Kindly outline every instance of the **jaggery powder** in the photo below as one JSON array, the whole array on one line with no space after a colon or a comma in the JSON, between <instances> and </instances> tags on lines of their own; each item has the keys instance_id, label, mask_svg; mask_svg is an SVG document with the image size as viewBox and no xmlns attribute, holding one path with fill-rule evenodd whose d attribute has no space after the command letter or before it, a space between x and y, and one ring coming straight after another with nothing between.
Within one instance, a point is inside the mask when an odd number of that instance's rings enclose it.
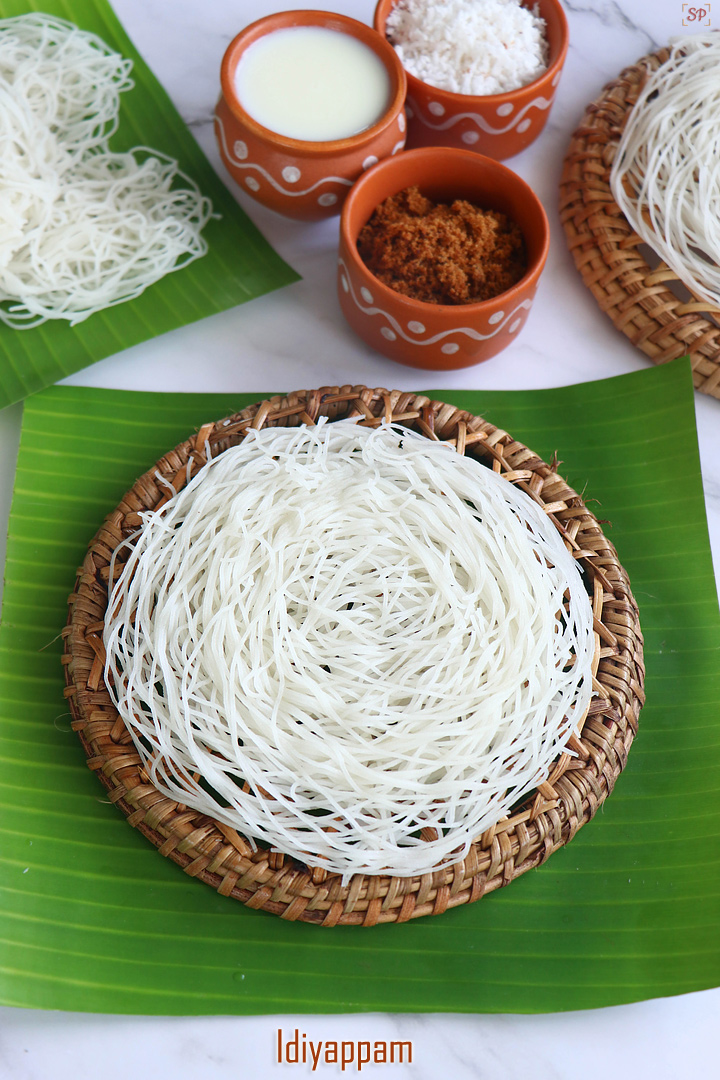
<instances>
[{"instance_id":1,"label":"jaggery powder","mask_svg":"<svg viewBox=\"0 0 720 1080\"><path fill-rule=\"evenodd\" d=\"M527 259L523 237L518 225L501 212L482 209L465 200L456 200L450 205L434 202L422 195L417 187L410 187L387 199L379 205L359 234L357 245L361 259L378 279L399 293L421 301L439 304L464 304L491 299L514 285L527 271Z\"/></svg>"}]
</instances>

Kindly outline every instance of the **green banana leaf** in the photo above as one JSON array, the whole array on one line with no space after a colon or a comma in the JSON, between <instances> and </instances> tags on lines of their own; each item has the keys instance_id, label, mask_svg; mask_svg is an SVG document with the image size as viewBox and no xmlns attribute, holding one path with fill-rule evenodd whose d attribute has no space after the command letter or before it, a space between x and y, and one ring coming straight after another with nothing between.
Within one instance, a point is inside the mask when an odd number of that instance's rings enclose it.
<instances>
[{"instance_id":1,"label":"green banana leaf","mask_svg":"<svg viewBox=\"0 0 720 1080\"><path fill-rule=\"evenodd\" d=\"M274 251L220 181L168 97L130 41L106 0L0 0L1 19L37 11L46 12L69 20L100 37L133 62L134 88L121 95L120 125L110 144L113 150L124 151L139 145L152 147L178 160L183 171L194 179L221 218L209 221L203 233L209 246L208 254L157 282L136 299L99 312L72 328L64 319L47 322L34 329L14 330L0 322L0 408L22 399L96 361L158 335L244 302L297 280L298 276Z\"/></svg>"},{"instance_id":2,"label":"green banana leaf","mask_svg":"<svg viewBox=\"0 0 720 1080\"><path fill-rule=\"evenodd\" d=\"M402 925L323 930L250 910L188 877L129 826L87 767L64 704L58 635L66 617L66 598L88 541L137 476L198 425L236 410L262 395L168 395L55 386L26 401L9 534L0 659L0 1002L10 1005L104 1012L162 1014L234 1014L373 1011L542 1012L599 1007L712 987L720 984L720 623L701 488L689 364L680 362L590 384L528 392L436 391L433 395L483 414L547 458L557 451L564 475L590 500L617 547L639 602L646 643L648 701L626 769L598 815L544 865L477 903Z\"/></svg>"}]
</instances>

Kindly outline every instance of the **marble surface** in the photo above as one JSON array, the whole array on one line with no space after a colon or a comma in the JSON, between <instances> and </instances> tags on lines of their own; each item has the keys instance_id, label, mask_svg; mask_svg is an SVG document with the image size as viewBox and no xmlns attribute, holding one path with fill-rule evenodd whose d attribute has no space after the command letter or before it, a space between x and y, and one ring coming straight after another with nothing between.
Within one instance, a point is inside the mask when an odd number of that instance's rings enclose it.
<instances>
[{"instance_id":1,"label":"marble surface","mask_svg":"<svg viewBox=\"0 0 720 1080\"><path fill-rule=\"evenodd\" d=\"M352 381L414 390L430 382L447 387L502 389L545 387L597 379L642 368L647 362L600 312L575 271L557 217L557 191L564 149L589 100L623 67L684 31L681 0L587 0L565 4L572 34L568 60L548 126L538 142L508 163L532 185L547 208L553 231L550 257L528 325L509 351L478 367L435 378L395 365L367 349L344 324L335 299L336 220L308 226L280 219L237 192L237 197L273 245L303 276L301 283L116 355L70 378L67 383L147 390L264 392ZM413 1063L392 1068L396 1077L507 1080L533 1075L533 1080L599 1080L611 1074L619 1080L710 1078L719 1076L715 1032L720 990L595 1011L537 1016L395 1016L159 1018L113 1017L0 1009L0 1077L10 1080L120 1080L135 1075L213 1080L254 1080L289 1071L276 1061L277 1029L291 1035L296 1025L312 1039L412 1039ZM212 133L212 112L217 93L219 64L227 43L241 27L259 16L292 5L246 0L114 0L117 14L224 179ZM720 566L720 402L696 395L697 422L710 534L716 569ZM0 413L0 518L7 519L21 413L20 405ZM369 23L372 19L373 0L339 0L328 6ZM339 1075L340 1067L318 1066L317 1073Z\"/></svg>"}]
</instances>

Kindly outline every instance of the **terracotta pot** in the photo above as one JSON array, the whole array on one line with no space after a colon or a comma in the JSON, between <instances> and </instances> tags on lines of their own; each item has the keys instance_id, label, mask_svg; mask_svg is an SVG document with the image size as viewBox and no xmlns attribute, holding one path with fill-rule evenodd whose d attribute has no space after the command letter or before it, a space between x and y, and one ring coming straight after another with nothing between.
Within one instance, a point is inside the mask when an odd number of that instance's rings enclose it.
<instances>
[{"instance_id":1,"label":"terracotta pot","mask_svg":"<svg viewBox=\"0 0 720 1080\"><path fill-rule=\"evenodd\" d=\"M216 107L215 126L221 157L231 176L252 197L269 208L289 217L311 220L337 215L354 180L376 162L403 149L406 135L406 123L403 105L406 91L405 74L393 48L374 29L345 16L319 11L288 11L268 16L253 23L236 36L227 49L221 67L221 96ZM235 91L235 72L243 52L261 37L276 30L297 26L320 26L350 35L370 48L382 61L390 77L390 102L384 114L371 127L351 137L325 142L304 141L278 134L262 126L246 112Z\"/></svg>"},{"instance_id":2,"label":"terracotta pot","mask_svg":"<svg viewBox=\"0 0 720 1080\"><path fill-rule=\"evenodd\" d=\"M502 160L521 152L537 138L546 123L567 54L569 35L567 20L560 0L537 0L538 14L546 21L549 50L549 66L542 76L525 86L510 92L484 96L465 95L435 88L406 72L408 86L406 105L408 125L408 148L435 145L472 149L497 160ZM384 38L386 34L385 23L397 0L379 0L374 15L374 27ZM525 6L535 8L535 0L528 0Z\"/></svg>"},{"instance_id":3,"label":"terracotta pot","mask_svg":"<svg viewBox=\"0 0 720 1080\"><path fill-rule=\"evenodd\" d=\"M379 163L356 183L345 202L341 216L338 273L338 295L343 314L354 331L371 347L401 364L423 369L448 370L474 365L495 355L513 342L527 319L547 255L549 243L549 224L541 203L530 187L506 166L470 151L447 148L419 148ZM427 303L403 296L378 280L361 260L357 248L357 237L377 206L389 196L414 185L435 202L450 202L461 197L485 209L500 210L519 225L524 237L528 261L527 272L516 285L491 300L468 304L448 305Z\"/></svg>"}]
</instances>

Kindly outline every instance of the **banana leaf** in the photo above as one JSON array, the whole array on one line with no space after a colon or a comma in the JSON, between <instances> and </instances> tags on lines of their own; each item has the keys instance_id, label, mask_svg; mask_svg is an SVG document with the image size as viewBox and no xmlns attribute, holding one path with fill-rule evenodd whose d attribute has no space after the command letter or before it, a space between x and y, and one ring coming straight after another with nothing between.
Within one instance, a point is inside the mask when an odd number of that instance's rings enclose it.
<instances>
[{"instance_id":1,"label":"banana leaf","mask_svg":"<svg viewBox=\"0 0 720 1080\"><path fill-rule=\"evenodd\" d=\"M137 476L202 422L227 415L263 395L175 395L54 386L26 401L9 534L0 657L0 1002L8 1005L101 1012L163 1014L227 1014L357 1012L542 1012L592 1008L713 987L720 983L720 622L704 512L689 364L680 362L585 385L529 392L435 391L432 395L482 413L548 459L557 451L562 471L601 517L632 579L646 639L647 700L626 769L601 811L544 865L476 903L402 925L324 930L251 910L189 878L130 827L88 769L64 704L59 634L66 618L66 598L88 541Z\"/></svg>"},{"instance_id":2,"label":"banana leaf","mask_svg":"<svg viewBox=\"0 0 720 1080\"><path fill-rule=\"evenodd\" d=\"M0 408L22 399L96 361L158 335L242 303L299 279L297 275L274 251L220 181L165 92L133 46L106 0L0 0L0 19L38 11L46 12L69 20L94 33L133 62L134 89L121 94L120 127L111 140L111 150L122 151L145 145L177 159L181 168L211 200L217 217L209 221L203 233L210 247L206 255L149 287L140 297L95 314L73 328L63 320L49 321L33 329L17 330L0 323Z\"/></svg>"}]
</instances>

